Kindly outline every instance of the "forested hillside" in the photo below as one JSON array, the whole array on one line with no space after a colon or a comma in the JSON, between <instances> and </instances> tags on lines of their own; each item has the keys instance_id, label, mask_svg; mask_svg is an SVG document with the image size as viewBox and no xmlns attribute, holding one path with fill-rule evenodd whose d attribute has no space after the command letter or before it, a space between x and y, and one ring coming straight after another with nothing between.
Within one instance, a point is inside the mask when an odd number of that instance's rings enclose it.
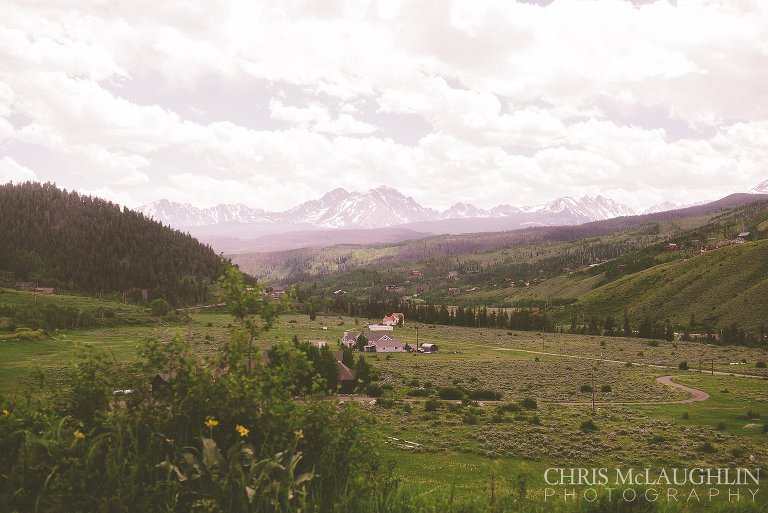
<instances>
[{"instance_id":1,"label":"forested hillside","mask_svg":"<svg viewBox=\"0 0 768 513\"><path fill-rule=\"evenodd\" d=\"M27 281L72 292L125 294L129 299L142 300L142 291L148 292L148 299L162 297L177 305L204 302L209 284L219 276L220 262L214 251L187 234L168 228L139 214L104 200L61 190L53 184L28 183L0 185L0 276L7 286L13 281Z\"/></svg>"}]
</instances>

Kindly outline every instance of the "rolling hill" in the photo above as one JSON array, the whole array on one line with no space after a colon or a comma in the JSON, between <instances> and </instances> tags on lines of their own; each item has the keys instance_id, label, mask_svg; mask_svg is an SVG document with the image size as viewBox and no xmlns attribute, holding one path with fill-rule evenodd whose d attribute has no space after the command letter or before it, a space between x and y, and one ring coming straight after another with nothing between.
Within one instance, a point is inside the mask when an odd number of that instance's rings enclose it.
<instances>
[{"instance_id":1,"label":"rolling hill","mask_svg":"<svg viewBox=\"0 0 768 513\"><path fill-rule=\"evenodd\" d=\"M177 305L204 302L208 289L208 284L220 274L220 261L212 249L188 235L164 226L137 213L100 199L58 189L54 184L22 183L0 185L0 277L6 286L12 286L17 281L25 281L78 293L125 295L133 300L164 298Z\"/></svg>"},{"instance_id":2,"label":"rolling hill","mask_svg":"<svg viewBox=\"0 0 768 513\"><path fill-rule=\"evenodd\" d=\"M741 244L736 244L690 258L659 265L624 277L584 293L573 308L586 312L587 318L590 314L611 315L619 319L626 308L631 318L670 319L674 324L683 325L690 322L691 316L701 325L713 327L725 326L734 323L754 329L768 322L768 239Z\"/></svg>"}]
</instances>

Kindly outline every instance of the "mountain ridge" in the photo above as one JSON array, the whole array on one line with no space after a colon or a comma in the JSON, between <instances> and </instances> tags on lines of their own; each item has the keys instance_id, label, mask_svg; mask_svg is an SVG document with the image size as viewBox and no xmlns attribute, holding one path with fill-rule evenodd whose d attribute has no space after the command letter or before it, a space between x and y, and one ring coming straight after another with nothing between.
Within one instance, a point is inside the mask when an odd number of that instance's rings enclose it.
<instances>
[{"instance_id":1,"label":"mountain ridge","mask_svg":"<svg viewBox=\"0 0 768 513\"><path fill-rule=\"evenodd\" d=\"M281 224L304 225L308 228L332 229L355 228L375 229L414 223L456 219L502 218L524 213L529 215L531 224L550 224L546 222L537 223L536 214L546 217L556 214L560 223L575 224L635 214L634 209L603 196L561 197L540 205L519 207L506 204L487 210L460 201L442 212L421 205L411 197L404 195L393 187L381 186L365 192L349 192L342 188L336 188L317 199L308 201L283 212L271 212L241 204L221 204L207 208L200 208L184 203L177 203L164 199L138 207L134 210L163 223L179 228L197 227L232 222L248 224Z\"/></svg>"}]
</instances>

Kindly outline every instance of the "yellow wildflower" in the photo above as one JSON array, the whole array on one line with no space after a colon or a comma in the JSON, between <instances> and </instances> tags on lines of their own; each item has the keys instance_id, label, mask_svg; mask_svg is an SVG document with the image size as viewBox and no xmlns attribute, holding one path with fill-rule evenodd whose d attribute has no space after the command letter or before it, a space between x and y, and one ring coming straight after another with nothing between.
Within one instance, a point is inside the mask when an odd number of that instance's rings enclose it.
<instances>
[{"instance_id":1,"label":"yellow wildflower","mask_svg":"<svg viewBox=\"0 0 768 513\"><path fill-rule=\"evenodd\" d=\"M73 432L73 435L76 439L81 440L85 438L85 434L80 431L81 430L77 430Z\"/></svg>"},{"instance_id":2,"label":"yellow wildflower","mask_svg":"<svg viewBox=\"0 0 768 513\"><path fill-rule=\"evenodd\" d=\"M212 417L210 417L205 421L204 425L209 428L211 428L215 427L219 425L219 421Z\"/></svg>"},{"instance_id":3,"label":"yellow wildflower","mask_svg":"<svg viewBox=\"0 0 768 513\"><path fill-rule=\"evenodd\" d=\"M299 440L304 438L303 430L302 429L298 429L300 430L294 432L295 435L298 440L299 438Z\"/></svg>"},{"instance_id":4,"label":"yellow wildflower","mask_svg":"<svg viewBox=\"0 0 768 513\"><path fill-rule=\"evenodd\" d=\"M10 412L8 410L4 409L2 411L3 416L9 416L10 414Z\"/></svg>"},{"instance_id":5,"label":"yellow wildflower","mask_svg":"<svg viewBox=\"0 0 768 513\"><path fill-rule=\"evenodd\" d=\"M247 437L249 433L249 429L243 426L238 424L235 429L241 437Z\"/></svg>"}]
</instances>

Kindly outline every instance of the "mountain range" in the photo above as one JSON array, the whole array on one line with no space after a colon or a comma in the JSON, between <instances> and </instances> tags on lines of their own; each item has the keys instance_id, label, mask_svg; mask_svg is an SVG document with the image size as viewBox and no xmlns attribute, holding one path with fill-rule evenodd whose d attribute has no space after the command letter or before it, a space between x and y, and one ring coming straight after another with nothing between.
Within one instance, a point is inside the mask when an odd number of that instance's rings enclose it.
<instances>
[{"instance_id":1,"label":"mountain range","mask_svg":"<svg viewBox=\"0 0 768 513\"><path fill-rule=\"evenodd\" d=\"M535 214L540 214L541 219L557 213L564 224L574 224L636 214L630 207L599 195L594 197L586 196L577 199L569 197L558 198L542 205L518 207L504 204L487 210L465 203L457 203L442 212L421 205L411 197L404 195L392 187L381 186L366 192L349 192L342 188L334 189L316 200L308 201L283 212L270 212L241 204L221 204L208 208L198 208L186 203L177 203L164 199L134 209L160 222L179 228L199 227L224 223L271 224L296 225L305 228L328 229L381 228L412 223L453 219L486 218L501 218L516 214L534 214L531 224L536 224Z\"/></svg>"},{"instance_id":2,"label":"mountain range","mask_svg":"<svg viewBox=\"0 0 768 513\"><path fill-rule=\"evenodd\" d=\"M505 204L486 210L461 201L442 211L426 207L392 187L381 186L366 192L351 192L339 187L314 200L308 201L283 212L273 212L241 204L220 204L206 209L164 199L135 208L138 212L172 227L187 231L220 252L231 254L254 251L270 251L304 247L318 247L339 244L370 244L393 243L439 234L453 234L501 231L540 226L569 226L638 214L632 208L603 196L561 197L540 205L518 207ZM643 215L690 207L665 201L644 211ZM756 194L768 194L768 180L748 192Z\"/></svg>"}]
</instances>

